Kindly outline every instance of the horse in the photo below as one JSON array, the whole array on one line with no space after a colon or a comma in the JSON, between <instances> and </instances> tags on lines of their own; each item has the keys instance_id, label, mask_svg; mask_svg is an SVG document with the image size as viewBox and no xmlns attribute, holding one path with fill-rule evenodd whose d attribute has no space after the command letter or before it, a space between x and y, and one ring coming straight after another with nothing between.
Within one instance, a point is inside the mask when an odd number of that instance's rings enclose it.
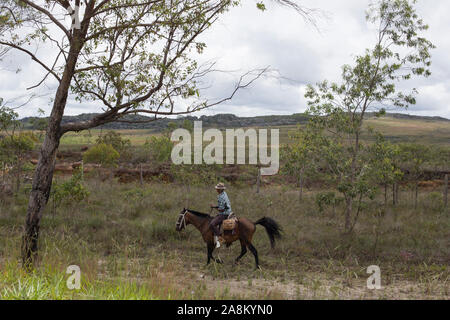
<instances>
[{"instance_id":1,"label":"horse","mask_svg":"<svg viewBox=\"0 0 450 320\"><path fill-rule=\"evenodd\" d=\"M236 265L242 257L246 254L248 248L253 254L255 259L256 269L260 269L259 262L258 253L256 249L252 244L252 238L256 229L256 225L261 225L265 228L271 244L271 247L274 248L276 239L281 237L281 228L276 221L268 217L264 217L254 222L244 217L239 217L235 230L231 231L225 231L222 236L225 241L226 247L228 247L234 242L239 240L241 245L241 253L235 260ZM176 231L181 232L187 225L192 224L202 235L203 239L207 246L207 266L209 263L212 258L217 263L222 263L222 260L214 258L212 254L215 248L214 235L210 223L213 218L211 215L184 208L180 213L176 223Z\"/></svg>"}]
</instances>

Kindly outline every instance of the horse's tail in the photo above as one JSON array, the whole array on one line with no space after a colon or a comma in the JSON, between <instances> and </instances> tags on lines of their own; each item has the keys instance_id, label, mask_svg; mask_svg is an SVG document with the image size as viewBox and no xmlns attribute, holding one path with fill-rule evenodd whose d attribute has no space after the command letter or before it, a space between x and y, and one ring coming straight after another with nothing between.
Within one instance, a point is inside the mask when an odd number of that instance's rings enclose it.
<instances>
[{"instance_id":1,"label":"horse's tail","mask_svg":"<svg viewBox=\"0 0 450 320\"><path fill-rule=\"evenodd\" d=\"M271 246L273 249L275 245L275 239L277 238L281 238L281 233L282 229L278 224L276 221L271 218L267 217L263 217L254 223L256 225L260 224L261 225L265 227L267 233L270 240Z\"/></svg>"}]
</instances>

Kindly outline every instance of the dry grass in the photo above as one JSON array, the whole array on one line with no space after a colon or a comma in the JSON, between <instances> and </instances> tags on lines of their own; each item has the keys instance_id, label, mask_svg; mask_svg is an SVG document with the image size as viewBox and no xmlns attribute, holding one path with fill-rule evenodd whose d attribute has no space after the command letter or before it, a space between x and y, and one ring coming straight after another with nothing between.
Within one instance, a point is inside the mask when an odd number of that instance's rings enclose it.
<instances>
[{"instance_id":1,"label":"dry grass","mask_svg":"<svg viewBox=\"0 0 450 320\"><path fill-rule=\"evenodd\" d=\"M387 116L379 118L372 117L366 120L365 125L366 128L371 127L380 132L393 142L413 142L429 144L437 144L445 146L450 146L450 121L444 121L407 119L399 119ZM61 143L63 145L87 145L95 143L98 136L108 130L104 130L94 129L89 131L85 131L78 133L68 133L63 136ZM123 137L130 140L133 145L142 145L153 135L158 134L149 130L143 129L137 129L133 130L114 130L120 133ZM280 143L287 143L289 132L297 127L290 125L288 126L279 126L280 132ZM371 137L365 135L364 139L371 139Z\"/></svg>"},{"instance_id":2,"label":"dry grass","mask_svg":"<svg viewBox=\"0 0 450 320\"><path fill-rule=\"evenodd\" d=\"M449 299L450 218L427 192L420 195L420 207L415 211L410 204L410 192L402 191L398 208L389 208L388 212L380 212L374 202L363 214L352 237L341 235L343 218L337 209L336 216L330 211L319 213L314 202L315 190L308 192L303 202L299 202L295 190L288 186L266 186L258 196L252 188L235 186L228 189L234 211L239 215L255 220L266 215L276 219L284 227L284 237L272 251L265 231L259 225L253 242L259 252L262 270L254 270L254 259L249 252L238 266L232 263L240 250L239 245L221 249L218 253L225 263L206 266L206 249L199 233L192 227L181 233L175 232L175 222L178 212L184 207L205 211L216 196L209 186L185 186L174 184L147 184L142 188L133 184L119 184L113 181L100 182L93 179L86 182L91 193L87 202L66 204L53 215L47 211L42 222L38 272L32 279L20 274L18 263L21 233L27 201L24 193L15 198L2 199L0 205L0 297L5 298L36 298L87 299L98 298L139 299L168 299L172 298L219 299L242 298L265 299L324 299L379 299ZM82 272L83 289L78 292L68 291L64 285L66 267L72 264L80 265ZM381 266L383 290L373 291L366 289L366 267L373 264ZM42 294L31 294L30 287L41 288Z\"/></svg>"}]
</instances>

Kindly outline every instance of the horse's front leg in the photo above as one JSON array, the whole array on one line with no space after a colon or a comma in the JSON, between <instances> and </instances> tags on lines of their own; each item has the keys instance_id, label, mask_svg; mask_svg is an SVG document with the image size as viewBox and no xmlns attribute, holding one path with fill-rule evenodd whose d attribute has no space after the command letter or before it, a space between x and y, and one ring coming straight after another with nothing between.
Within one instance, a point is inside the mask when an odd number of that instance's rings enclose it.
<instances>
[{"instance_id":1,"label":"horse's front leg","mask_svg":"<svg viewBox=\"0 0 450 320\"><path fill-rule=\"evenodd\" d=\"M223 264L222 263L224 262L220 259L216 258L214 258L212 254L215 248L215 247L214 243L208 243L207 245L208 257L207 261L207 265L209 264L211 259L212 259L217 263Z\"/></svg>"},{"instance_id":2,"label":"horse's front leg","mask_svg":"<svg viewBox=\"0 0 450 320\"><path fill-rule=\"evenodd\" d=\"M207 243L207 265L209 265L211 258L215 259L212 257L212 253L214 249L214 246L209 243Z\"/></svg>"}]
</instances>

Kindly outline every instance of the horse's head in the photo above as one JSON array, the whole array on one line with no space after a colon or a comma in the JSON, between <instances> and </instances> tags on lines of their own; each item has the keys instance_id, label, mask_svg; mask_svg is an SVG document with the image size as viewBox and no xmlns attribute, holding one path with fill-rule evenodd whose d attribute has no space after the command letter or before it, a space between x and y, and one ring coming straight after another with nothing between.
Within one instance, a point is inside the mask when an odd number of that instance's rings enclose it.
<instances>
[{"instance_id":1,"label":"horse's head","mask_svg":"<svg viewBox=\"0 0 450 320\"><path fill-rule=\"evenodd\" d=\"M189 211L185 208L183 208L183 209L179 214L176 224L176 231L181 231L185 228L188 223L186 220L186 215L188 212Z\"/></svg>"}]
</instances>

